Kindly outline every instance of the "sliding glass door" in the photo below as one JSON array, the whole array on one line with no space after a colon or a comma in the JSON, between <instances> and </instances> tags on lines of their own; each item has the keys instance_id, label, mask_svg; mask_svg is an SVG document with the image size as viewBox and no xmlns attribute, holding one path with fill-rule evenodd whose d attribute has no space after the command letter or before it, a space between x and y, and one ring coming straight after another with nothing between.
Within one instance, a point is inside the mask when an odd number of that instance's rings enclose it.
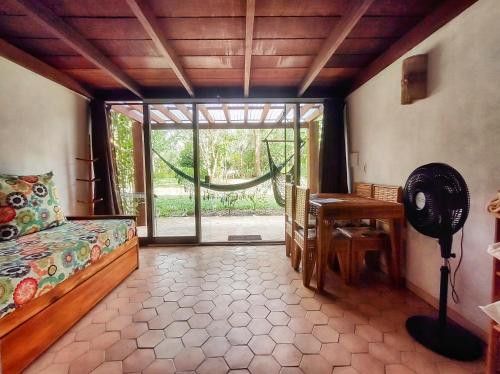
<instances>
[{"instance_id":1,"label":"sliding glass door","mask_svg":"<svg viewBox=\"0 0 500 374\"><path fill-rule=\"evenodd\" d=\"M148 196L150 209L151 225L149 236L150 241L157 243L198 243L199 231L197 221L199 201L198 186L197 155L197 130L195 126L193 104L148 104L149 126L146 130L149 146L149 159L146 167L150 186Z\"/></svg>"},{"instance_id":2,"label":"sliding glass door","mask_svg":"<svg viewBox=\"0 0 500 374\"><path fill-rule=\"evenodd\" d=\"M258 103L230 102L232 103L201 103L197 105L199 122L199 140L201 191L201 241L205 243L279 242L284 240L283 209L283 191L286 174L291 168L292 159L286 160L287 154L286 132L287 122L285 104L264 102ZM293 140L289 138L288 151L293 147ZM288 120L293 117L292 111Z\"/></svg>"},{"instance_id":3,"label":"sliding glass door","mask_svg":"<svg viewBox=\"0 0 500 374\"><path fill-rule=\"evenodd\" d=\"M152 102L145 104L124 104L112 106L118 117L114 121L131 134L126 136L133 138L133 150L127 145L131 141L121 141L122 136L115 142L124 187L120 187L122 198L134 199L131 209L141 216L140 233L151 244L170 244L276 242L284 239L283 225L284 187L285 181L308 186L315 192L317 184L318 139L320 135L319 125L322 111L321 103L233 102L199 103ZM135 182L128 175L127 157L134 154ZM144 168L141 172L141 156L138 147L144 150Z\"/></svg>"}]
</instances>

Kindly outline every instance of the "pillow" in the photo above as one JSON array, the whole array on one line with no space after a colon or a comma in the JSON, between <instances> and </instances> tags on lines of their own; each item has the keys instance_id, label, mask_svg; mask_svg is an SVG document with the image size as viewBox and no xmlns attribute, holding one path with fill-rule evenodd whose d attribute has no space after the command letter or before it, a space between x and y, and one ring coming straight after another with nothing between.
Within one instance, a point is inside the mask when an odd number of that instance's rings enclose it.
<instances>
[{"instance_id":1,"label":"pillow","mask_svg":"<svg viewBox=\"0 0 500 374\"><path fill-rule=\"evenodd\" d=\"M20 236L44 230L64 224L66 220L59 203L57 190L53 181L53 173L51 172L42 175L22 176L0 174L0 241L4 241L14 239Z\"/></svg>"}]
</instances>

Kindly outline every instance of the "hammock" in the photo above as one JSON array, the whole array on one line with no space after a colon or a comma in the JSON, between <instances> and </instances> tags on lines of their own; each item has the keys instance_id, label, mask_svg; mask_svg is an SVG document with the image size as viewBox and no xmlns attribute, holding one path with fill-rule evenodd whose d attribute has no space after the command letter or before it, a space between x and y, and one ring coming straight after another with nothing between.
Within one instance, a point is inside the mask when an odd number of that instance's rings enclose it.
<instances>
[{"instance_id":1,"label":"hammock","mask_svg":"<svg viewBox=\"0 0 500 374\"><path fill-rule=\"evenodd\" d=\"M208 189L221 192L228 192L246 189L254 187L271 179L273 179L273 192L276 196L274 181L288 162L292 159L293 155L291 155L286 161L279 165L275 165L271 158L270 161L270 171L254 179L242 183L232 184L222 184L208 183L204 181L200 181L201 186ZM176 167L164 158L153 148L153 152L176 174L180 177L194 184L194 178ZM269 149L268 151L268 157L270 157ZM277 203L281 205L278 200L278 196Z\"/></svg>"}]
</instances>

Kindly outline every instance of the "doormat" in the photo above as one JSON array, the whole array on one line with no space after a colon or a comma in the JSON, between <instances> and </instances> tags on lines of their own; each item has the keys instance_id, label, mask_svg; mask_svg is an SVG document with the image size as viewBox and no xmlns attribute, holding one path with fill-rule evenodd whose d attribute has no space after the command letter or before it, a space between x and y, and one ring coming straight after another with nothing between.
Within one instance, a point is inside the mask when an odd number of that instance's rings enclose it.
<instances>
[{"instance_id":1,"label":"doormat","mask_svg":"<svg viewBox=\"0 0 500 374\"><path fill-rule=\"evenodd\" d=\"M228 241L257 241L262 240L262 239L261 235L229 235L228 237Z\"/></svg>"}]
</instances>

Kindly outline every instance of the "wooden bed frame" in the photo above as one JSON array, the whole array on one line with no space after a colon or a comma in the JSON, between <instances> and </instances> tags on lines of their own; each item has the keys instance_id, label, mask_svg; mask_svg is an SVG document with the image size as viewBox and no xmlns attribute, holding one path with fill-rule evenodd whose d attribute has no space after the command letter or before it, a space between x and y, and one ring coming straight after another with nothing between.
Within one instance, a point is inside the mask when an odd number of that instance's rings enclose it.
<instances>
[{"instance_id":1,"label":"wooden bed frame","mask_svg":"<svg viewBox=\"0 0 500 374\"><path fill-rule=\"evenodd\" d=\"M137 236L135 236L93 264L59 284L51 290L38 298L32 300L20 309L16 310L0 319L0 373L7 374L21 372L41 354L47 349L130 274L139 266L138 254L139 244ZM117 219L121 218L136 219L132 216L96 216L82 217L67 217L68 220L83 219Z\"/></svg>"}]
</instances>

